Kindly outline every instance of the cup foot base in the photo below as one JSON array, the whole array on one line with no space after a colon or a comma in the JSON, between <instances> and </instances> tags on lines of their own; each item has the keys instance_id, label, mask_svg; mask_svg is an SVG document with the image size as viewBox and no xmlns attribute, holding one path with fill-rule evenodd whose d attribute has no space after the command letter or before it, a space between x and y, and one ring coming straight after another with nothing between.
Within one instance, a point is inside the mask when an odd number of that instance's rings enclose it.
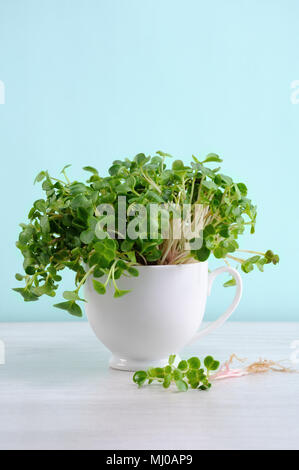
<instances>
[{"instance_id":1,"label":"cup foot base","mask_svg":"<svg viewBox=\"0 0 299 470\"><path fill-rule=\"evenodd\" d=\"M145 370L151 367L165 367L168 363L168 357L160 360L137 360L124 358L114 355L112 355L109 362L109 366L113 369L128 371L134 372L140 370ZM175 365L177 365L180 360L180 356L176 356Z\"/></svg>"}]
</instances>

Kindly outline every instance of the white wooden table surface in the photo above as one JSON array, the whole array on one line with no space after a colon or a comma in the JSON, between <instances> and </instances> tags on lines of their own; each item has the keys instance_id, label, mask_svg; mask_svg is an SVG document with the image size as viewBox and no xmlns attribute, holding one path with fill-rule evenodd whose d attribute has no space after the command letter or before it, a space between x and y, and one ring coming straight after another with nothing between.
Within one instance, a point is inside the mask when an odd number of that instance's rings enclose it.
<instances>
[{"instance_id":1,"label":"white wooden table surface","mask_svg":"<svg viewBox=\"0 0 299 470\"><path fill-rule=\"evenodd\" d=\"M185 393L167 390L152 385L138 390L131 380L132 373L108 369L107 364L110 354L95 338L87 323L40 323L8 324L0 323L0 338L6 344L6 365L0 365L0 449L299 449L299 374L269 373L217 382L209 392L190 391ZM299 338L299 323L241 323L229 322L216 332L183 352L182 356L211 354L222 361L226 360L233 352L254 361L260 357L277 360L288 359L292 351L290 344Z\"/></svg>"}]
</instances>

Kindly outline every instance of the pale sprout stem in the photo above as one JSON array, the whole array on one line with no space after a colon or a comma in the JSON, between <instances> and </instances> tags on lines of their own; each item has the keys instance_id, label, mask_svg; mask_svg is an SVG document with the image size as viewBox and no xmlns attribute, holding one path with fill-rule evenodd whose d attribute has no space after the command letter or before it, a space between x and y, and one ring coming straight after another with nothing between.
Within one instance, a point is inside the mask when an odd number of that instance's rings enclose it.
<instances>
[{"instance_id":1,"label":"pale sprout stem","mask_svg":"<svg viewBox=\"0 0 299 470\"><path fill-rule=\"evenodd\" d=\"M88 270L78 285L75 292L77 292L78 293L81 287L85 282L87 278L88 278L90 274L91 275L95 268L95 266L94 266Z\"/></svg>"},{"instance_id":2,"label":"pale sprout stem","mask_svg":"<svg viewBox=\"0 0 299 470\"><path fill-rule=\"evenodd\" d=\"M265 254L261 252L250 250L239 249L235 251L246 253L255 254L259 255L264 256Z\"/></svg>"},{"instance_id":3,"label":"pale sprout stem","mask_svg":"<svg viewBox=\"0 0 299 470\"><path fill-rule=\"evenodd\" d=\"M245 260L244 259L235 257L231 255L227 254L227 257L240 263L243 263Z\"/></svg>"},{"instance_id":4,"label":"pale sprout stem","mask_svg":"<svg viewBox=\"0 0 299 470\"><path fill-rule=\"evenodd\" d=\"M154 188L161 194L162 192L158 185L148 176L144 173L145 172L141 170L142 172L142 174L145 180Z\"/></svg>"},{"instance_id":5,"label":"pale sprout stem","mask_svg":"<svg viewBox=\"0 0 299 470\"><path fill-rule=\"evenodd\" d=\"M59 179L49 176L49 178L53 180L54 181L59 182L64 185L65 185L65 182L63 180Z\"/></svg>"},{"instance_id":6,"label":"pale sprout stem","mask_svg":"<svg viewBox=\"0 0 299 470\"><path fill-rule=\"evenodd\" d=\"M160 262L161 265L165 264L165 262L171 250L172 246L174 242L174 240L168 240L168 243L166 244L166 248L162 258Z\"/></svg>"},{"instance_id":7,"label":"pale sprout stem","mask_svg":"<svg viewBox=\"0 0 299 470\"><path fill-rule=\"evenodd\" d=\"M178 223L178 219L170 219L169 239L162 244L160 248L163 254L159 264L180 264L194 262L190 258L190 251L185 249L186 244L191 238L198 237L211 218L209 207L203 205L197 204L192 206L190 213L184 215L183 220L180 221L180 232L181 234L180 239L174 238L174 234L177 233L174 226Z\"/></svg>"}]
</instances>

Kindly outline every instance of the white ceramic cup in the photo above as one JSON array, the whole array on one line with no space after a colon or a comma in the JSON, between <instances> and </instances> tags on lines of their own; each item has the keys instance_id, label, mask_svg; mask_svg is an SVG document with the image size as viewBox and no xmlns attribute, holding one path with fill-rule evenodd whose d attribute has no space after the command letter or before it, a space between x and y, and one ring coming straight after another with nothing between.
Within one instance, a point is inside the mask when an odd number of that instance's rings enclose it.
<instances>
[{"instance_id":1,"label":"white ceramic cup","mask_svg":"<svg viewBox=\"0 0 299 470\"><path fill-rule=\"evenodd\" d=\"M231 267L220 267L209 274L208 269L208 262L179 265L151 266L138 266L139 274L138 278L122 277L117 281L120 289L131 289L131 293L119 298L113 298L114 289L110 286L105 295L99 295L93 288L91 277L85 284L86 311L89 322L97 337L113 353L109 364L113 368L133 371L153 366L165 365L170 354L178 353L184 347L202 337L224 323L238 306L242 292L242 281L239 273ZM236 291L234 299L231 305L219 319L213 322L206 328L198 332L203 319L207 298L210 292L214 279L223 272L229 272L236 281Z\"/></svg>"}]
</instances>

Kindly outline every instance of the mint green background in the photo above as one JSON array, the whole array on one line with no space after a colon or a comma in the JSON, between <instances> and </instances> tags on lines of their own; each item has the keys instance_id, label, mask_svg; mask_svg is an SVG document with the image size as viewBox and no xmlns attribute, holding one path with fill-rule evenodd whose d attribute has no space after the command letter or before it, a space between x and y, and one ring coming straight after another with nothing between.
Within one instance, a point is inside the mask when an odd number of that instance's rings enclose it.
<instances>
[{"instance_id":1,"label":"mint green background","mask_svg":"<svg viewBox=\"0 0 299 470\"><path fill-rule=\"evenodd\" d=\"M32 201L40 197L40 187L31 185L35 174L42 169L47 169L53 174L58 173L64 164L71 163L70 175L75 178L82 178L81 166L95 165L103 174L113 159L163 149L188 162L192 153L203 156L209 152L217 152L224 158L223 171L248 184L252 199L258 203L259 216L256 235L244 237L243 248L273 249L281 255L280 267L267 267L264 274L258 272L244 275L244 294L241 305L233 318L237 320L298 320L298 181L299 105L290 104L291 82L299 78L299 39L298 30L299 2L295 0L215 0L211 2L192 0L2 0L0 4L0 78L6 85L6 104L0 106L1 206L1 321L74 320L52 307L53 299L46 298L34 303L25 303L9 289L15 286L14 273L21 270L21 256L13 246L18 234L18 223L25 220ZM216 318L232 297L233 291L222 288L219 280L208 305L208 319ZM65 288L72 288L71 276L66 275Z\"/></svg>"}]
</instances>

